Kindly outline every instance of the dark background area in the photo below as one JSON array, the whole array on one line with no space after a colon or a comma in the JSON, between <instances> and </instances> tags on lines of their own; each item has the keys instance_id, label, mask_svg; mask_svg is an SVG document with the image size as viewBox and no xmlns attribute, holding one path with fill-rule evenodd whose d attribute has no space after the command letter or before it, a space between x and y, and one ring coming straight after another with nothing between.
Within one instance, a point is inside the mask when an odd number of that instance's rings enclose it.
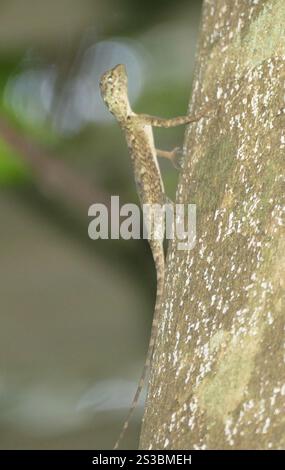
<instances>
[{"instance_id":1,"label":"dark background area","mask_svg":"<svg viewBox=\"0 0 285 470\"><path fill-rule=\"evenodd\" d=\"M0 8L0 258L0 299L1 317L0 340L0 449L107 449L113 446L131 402L144 362L155 297L155 273L149 248L144 240L105 240L93 241L88 238L88 206L96 202L110 203L110 195L119 195L121 202L138 202L126 145L120 130L104 106L99 93L99 78L105 70L119 63L125 63L128 71L131 102L135 111L168 117L185 114L189 100L201 6L201 1L80 0L51 0L47 2L36 0L2 0ZM169 149L182 145L184 129L154 131L159 148ZM167 194L174 200L178 174L167 161L161 163ZM126 448L136 447L143 401L123 443Z\"/></svg>"}]
</instances>

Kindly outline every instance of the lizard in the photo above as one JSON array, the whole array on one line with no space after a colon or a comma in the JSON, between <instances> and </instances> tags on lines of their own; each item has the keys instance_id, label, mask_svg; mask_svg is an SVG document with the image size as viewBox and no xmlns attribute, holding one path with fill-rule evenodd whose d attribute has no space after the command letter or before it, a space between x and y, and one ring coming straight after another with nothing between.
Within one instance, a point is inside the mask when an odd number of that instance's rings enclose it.
<instances>
[{"instance_id":1,"label":"lizard","mask_svg":"<svg viewBox=\"0 0 285 470\"><path fill-rule=\"evenodd\" d=\"M100 89L102 97L107 107L117 120L125 135L132 163L137 190L141 206L145 204L151 205L158 204L162 206L167 202L165 191L158 163L157 156L169 159L176 165L178 149L171 151L164 151L155 148L152 127L160 127L167 128L195 122L204 117L205 112L196 116L188 115L171 118L164 118L143 114L135 114L130 105L128 95L128 83L126 68L122 63L103 73L100 82ZM117 449L128 427L131 417L136 406L150 367L158 328L158 316L161 306L164 287L165 269L165 260L163 240L158 239L150 232L148 239L155 265L157 281L156 298L148 350L141 377L129 411L114 449Z\"/></svg>"}]
</instances>

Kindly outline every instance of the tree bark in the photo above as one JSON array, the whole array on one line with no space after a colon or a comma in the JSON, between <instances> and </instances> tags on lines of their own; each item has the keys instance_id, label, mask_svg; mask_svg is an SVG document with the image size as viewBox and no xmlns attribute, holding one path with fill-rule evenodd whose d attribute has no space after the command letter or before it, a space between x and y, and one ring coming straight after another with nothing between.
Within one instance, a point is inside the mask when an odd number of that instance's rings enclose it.
<instances>
[{"instance_id":1,"label":"tree bark","mask_svg":"<svg viewBox=\"0 0 285 470\"><path fill-rule=\"evenodd\" d=\"M146 449L277 449L285 448L285 355L284 342L285 320L285 118L284 110L285 46L285 0L206 0L204 4L191 110L197 112L208 102L212 103L217 112L188 127L185 138L185 158L177 193L177 202L197 204L197 244L191 251L179 251L175 241L169 247L165 292L140 443L140 447Z\"/></svg>"}]
</instances>

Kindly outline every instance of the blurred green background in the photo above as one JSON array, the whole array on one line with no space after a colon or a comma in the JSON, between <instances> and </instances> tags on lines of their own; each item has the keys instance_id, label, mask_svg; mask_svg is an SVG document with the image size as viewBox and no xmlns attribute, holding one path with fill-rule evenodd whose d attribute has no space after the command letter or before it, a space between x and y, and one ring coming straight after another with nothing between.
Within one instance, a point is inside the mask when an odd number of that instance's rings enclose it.
<instances>
[{"instance_id":1,"label":"blurred green background","mask_svg":"<svg viewBox=\"0 0 285 470\"><path fill-rule=\"evenodd\" d=\"M168 117L186 113L191 89L195 51L202 1L139 0L24 0L2 0L0 8L0 235L0 299L1 317L0 340L0 449L107 449L112 447L117 437L136 388L145 357L155 297L155 273L149 248L144 241L105 240L93 241L88 238L88 206L96 201L109 204L111 195L119 195L121 201L138 203L126 145L120 130L105 108L99 93L100 74L118 63L125 63L128 71L131 102L135 111ZM159 148L169 149L182 144L184 129L154 131ZM137 447L143 400L123 443L124 448ZM167 161L161 164L168 195L174 199L178 174Z\"/></svg>"}]
</instances>

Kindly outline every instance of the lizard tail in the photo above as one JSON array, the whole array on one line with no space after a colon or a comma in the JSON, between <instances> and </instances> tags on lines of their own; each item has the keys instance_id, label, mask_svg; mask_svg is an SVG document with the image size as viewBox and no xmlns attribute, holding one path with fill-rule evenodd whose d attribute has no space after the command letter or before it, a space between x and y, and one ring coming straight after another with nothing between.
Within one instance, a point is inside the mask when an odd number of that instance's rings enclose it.
<instances>
[{"instance_id":1,"label":"lizard tail","mask_svg":"<svg viewBox=\"0 0 285 470\"><path fill-rule=\"evenodd\" d=\"M149 240L155 264L157 276L157 285L156 300L149 343L146 360L143 369L141 377L135 394L132 403L120 434L115 444L114 449L118 449L119 445L127 430L134 411L138 403L140 395L144 385L151 363L155 343L157 334L158 324L158 315L160 310L164 286L165 259L164 256L163 244L157 240Z\"/></svg>"}]
</instances>

